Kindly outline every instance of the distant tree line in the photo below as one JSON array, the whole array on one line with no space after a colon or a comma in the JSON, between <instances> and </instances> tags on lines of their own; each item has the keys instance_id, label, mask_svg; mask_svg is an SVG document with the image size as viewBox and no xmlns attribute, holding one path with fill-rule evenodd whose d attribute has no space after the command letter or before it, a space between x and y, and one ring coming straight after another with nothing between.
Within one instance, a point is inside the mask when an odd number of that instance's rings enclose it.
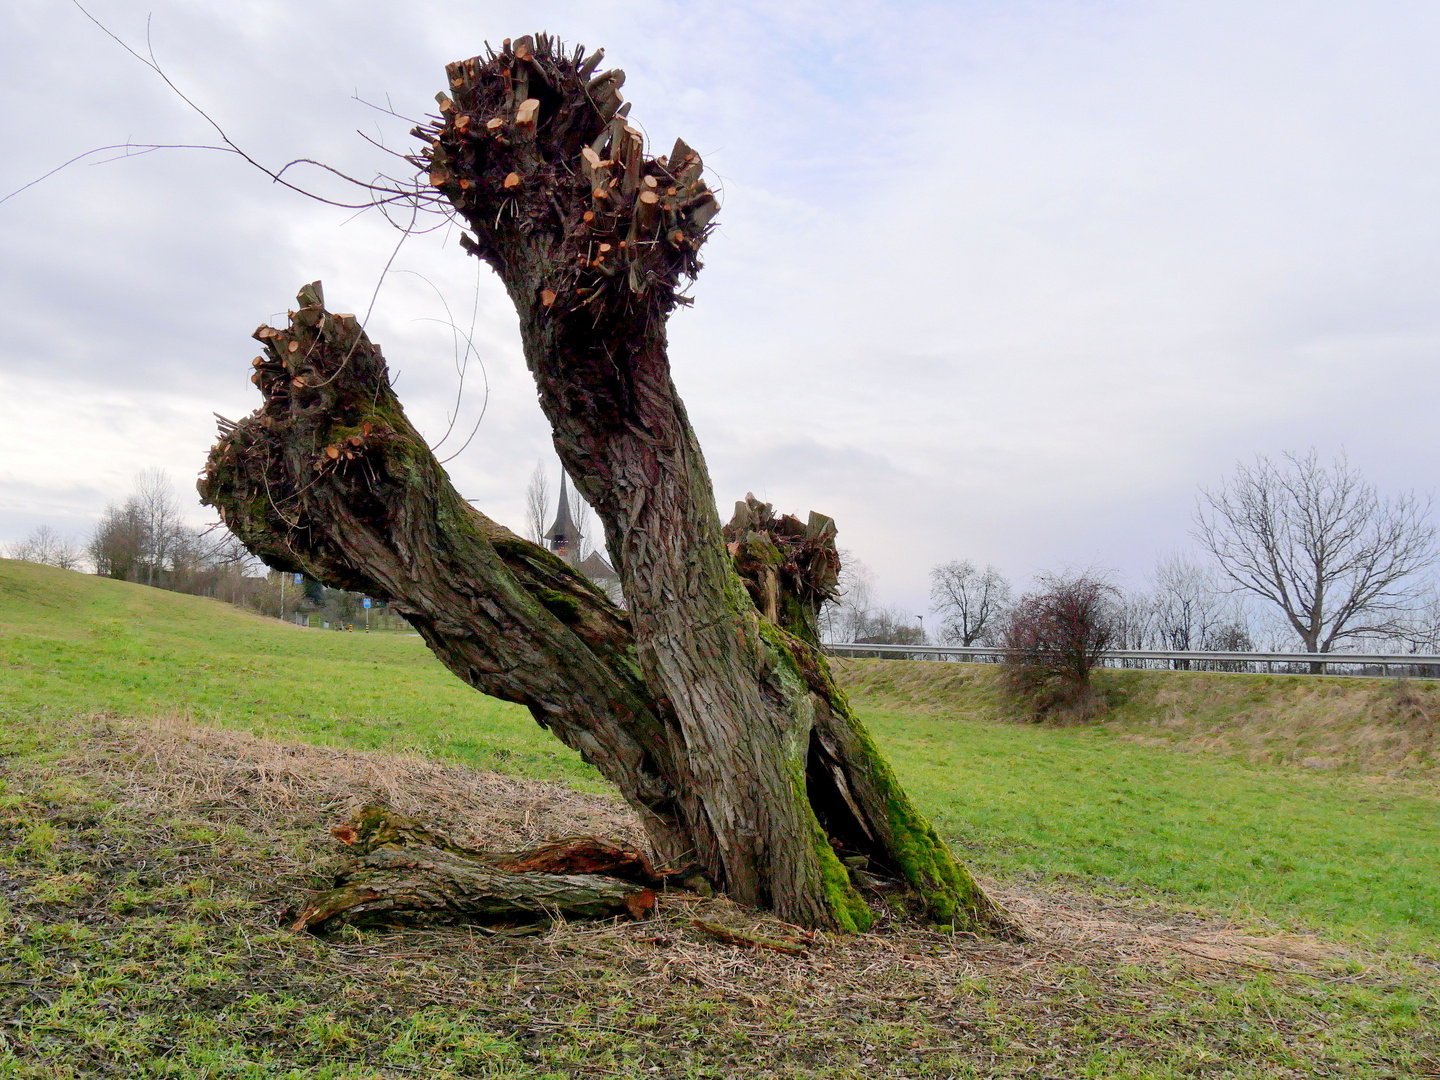
<instances>
[{"instance_id":1,"label":"distant tree line","mask_svg":"<svg viewBox=\"0 0 1440 1080\"><path fill-rule=\"evenodd\" d=\"M87 541L81 544L46 525L38 526L28 537L9 546L7 553L11 558L71 570L89 570L97 575L194 595L207 596L274 617L314 616L316 621L344 626L363 622L363 598L357 594L325 588L311 579L295 583L291 575L271 571L258 561L224 527L196 528L185 521L182 504L164 470L150 469L139 473L133 490L122 500L108 504ZM372 620L390 629L397 619L378 604L372 611Z\"/></svg>"},{"instance_id":2,"label":"distant tree line","mask_svg":"<svg viewBox=\"0 0 1440 1080\"><path fill-rule=\"evenodd\" d=\"M1145 589L1123 592L1107 573L1095 571L1040 574L1032 591L1016 599L1012 585L996 567L958 559L933 567L931 577L932 642L982 647L1019 646L1034 639L1036 612L1083 585L1092 618L1110 649L1243 652L1256 650L1326 653L1341 648L1440 653L1440 592L1425 578L1436 562L1436 530L1430 519L1431 502L1410 494L1384 499L1342 456L1327 465L1312 451L1242 464L1217 487L1199 492L1193 535L1201 554L1171 553L1158 559ZM873 575L853 562L842 580L842 594L825 614L824 629L829 641L910 644L926 641L918 619L875 603Z\"/></svg>"},{"instance_id":3,"label":"distant tree line","mask_svg":"<svg viewBox=\"0 0 1440 1080\"><path fill-rule=\"evenodd\" d=\"M84 551L71 538L63 536L47 525L41 524L25 539L11 544L8 550L9 557L18 560L53 566L68 570L79 570L84 562Z\"/></svg>"},{"instance_id":4,"label":"distant tree line","mask_svg":"<svg viewBox=\"0 0 1440 1080\"><path fill-rule=\"evenodd\" d=\"M930 631L916 614L876 602L874 575L849 553L843 553L840 595L821 611L821 633L827 641L1001 647L1033 632L1035 611L1081 581L1096 587L1094 610L1109 648L1138 650L1331 652L1339 647L1440 654L1440 592L1426 575L1436 562L1436 533L1429 501L1410 494L1384 499L1342 456L1325 465L1313 451L1240 464L1219 486L1199 492L1193 536L1202 554L1171 553L1158 559L1145 589L1122 591L1108 574L1096 571L1040 574L1033 590L1020 597L998 568L958 559L935 566L930 573ZM362 598L307 581L298 585L268 571L222 528L197 529L184 521L182 504L162 469L141 472L130 495L108 505L87 542L81 545L44 524L8 549L10 557L157 587L216 598L285 619L298 612L345 625L363 617ZM542 535L550 496L543 469L538 467L526 493L529 532ZM577 498L573 515L588 522L588 508Z\"/></svg>"},{"instance_id":5,"label":"distant tree line","mask_svg":"<svg viewBox=\"0 0 1440 1080\"><path fill-rule=\"evenodd\" d=\"M165 471L151 468L140 473L133 491L124 500L108 504L88 541L87 552L94 574L180 592L210 596L252 606L265 581L262 568L232 536L222 529L202 530L189 525L184 519L183 508Z\"/></svg>"},{"instance_id":6,"label":"distant tree line","mask_svg":"<svg viewBox=\"0 0 1440 1080\"><path fill-rule=\"evenodd\" d=\"M822 639L834 642L913 644L925 643L926 636L921 621L895 606L880 606L875 602L873 573L849 551L841 551L840 591L838 597L822 607L819 622Z\"/></svg>"}]
</instances>

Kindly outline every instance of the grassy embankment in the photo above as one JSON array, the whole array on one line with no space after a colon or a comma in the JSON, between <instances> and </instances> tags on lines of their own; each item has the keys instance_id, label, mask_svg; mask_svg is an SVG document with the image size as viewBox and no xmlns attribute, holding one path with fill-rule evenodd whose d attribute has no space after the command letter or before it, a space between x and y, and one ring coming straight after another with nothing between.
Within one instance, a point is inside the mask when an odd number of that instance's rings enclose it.
<instances>
[{"instance_id":1,"label":"grassy embankment","mask_svg":"<svg viewBox=\"0 0 1440 1080\"><path fill-rule=\"evenodd\" d=\"M323 829L341 808L377 791L426 814L474 815L513 840L617 818L613 800L542 785L479 780L436 759L603 791L592 773L514 707L475 695L443 671L416 639L299 630L207 601L0 561L0 955L0 1074L23 1076L929 1076L1438 1076L1434 963L1406 961L1406 950L1434 956L1440 937L1437 799L1421 732L1434 693L1343 681L1114 675L1115 719L1097 727L1059 729L1009 723L982 670L878 662L852 665L846 675L861 709L916 799L1042 934L1036 944L1013 950L912 929L828 944L805 957L739 955L690 929L685 901L657 924L565 929L523 942L436 931L322 941L275 931L274 911L334 865ZM368 751L414 749L429 759L288 749L219 728ZM1351 728L1370 732L1374 753L1311 752ZM1330 734L1316 736L1297 720L1317 700ZM707 918L752 918L717 902ZM1207 918L1205 911L1242 915L1241 928ZM1285 936L1298 925L1322 931L1319 940ZM1322 758L1326 772L1286 763Z\"/></svg>"},{"instance_id":2,"label":"grassy embankment","mask_svg":"<svg viewBox=\"0 0 1440 1080\"><path fill-rule=\"evenodd\" d=\"M1440 695L1432 684L1398 694L1391 684L1305 677L1104 672L1118 706L1112 722L1081 729L996 722L1005 712L984 666L858 661L845 665L854 698L915 798L978 867L996 873L1068 874L1160 889L1199 905L1373 936L1381 943L1422 948L1440 942L1440 792L1429 780ZM533 724L524 709L475 694L439 666L416 637L300 630L205 600L9 562L0 565L0 709L61 718L97 712L126 717L169 715L269 735L361 749L415 750L474 766L605 790L591 768ZM1286 759L1314 762L1342 764L1328 771L1286 767ZM1417 778L1381 781L1365 774L1381 767ZM1370 756L1345 763L1356 744L1372 748ZM1198 745L1210 753L1175 753Z\"/></svg>"},{"instance_id":3,"label":"grassy embankment","mask_svg":"<svg viewBox=\"0 0 1440 1080\"><path fill-rule=\"evenodd\" d=\"M62 718L99 712L122 717L180 717L271 736L360 749L414 750L484 767L558 779L598 789L599 778L570 751L538 729L524 709L474 692L440 667L418 636L304 629L241 611L221 602L0 559L0 710Z\"/></svg>"},{"instance_id":4,"label":"grassy embankment","mask_svg":"<svg viewBox=\"0 0 1440 1080\"><path fill-rule=\"evenodd\" d=\"M991 666L850 660L844 680L914 796L930 812L942 832L961 841L973 864L993 872L1063 874L1164 890L1169 895L1240 916L1250 911L1266 917L1360 935L1380 944L1440 951L1440 791L1433 752L1440 714L1440 686L1317 677L1103 671L1096 678L1115 706L1104 722L1082 727L1053 727L1009 720Z\"/></svg>"}]
</instances>

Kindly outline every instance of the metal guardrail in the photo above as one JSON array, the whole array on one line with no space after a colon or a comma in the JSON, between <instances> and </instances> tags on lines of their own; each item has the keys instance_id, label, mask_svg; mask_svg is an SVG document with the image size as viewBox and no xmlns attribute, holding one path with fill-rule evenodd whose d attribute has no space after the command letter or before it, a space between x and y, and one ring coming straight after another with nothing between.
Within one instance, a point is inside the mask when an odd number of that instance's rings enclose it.
<instances>
[{"instance_id":1,"label":"metal guardrail","mask_svg":"<svg viewBox=\"0 0 1440 1080\"><path fill-rule=\"evenodd\" d=\"M1440 655L1412 654L1292 653L1114 650L1101 653L1101 666L1174 670L1382 676L1397 668L1414 677L1440 678ZM891 657L924 660L984 662L1000 662L1012 651L996 647L842 643L825 645L824 649L832 655L871 658Z\"/></svg>"}]
</instances>

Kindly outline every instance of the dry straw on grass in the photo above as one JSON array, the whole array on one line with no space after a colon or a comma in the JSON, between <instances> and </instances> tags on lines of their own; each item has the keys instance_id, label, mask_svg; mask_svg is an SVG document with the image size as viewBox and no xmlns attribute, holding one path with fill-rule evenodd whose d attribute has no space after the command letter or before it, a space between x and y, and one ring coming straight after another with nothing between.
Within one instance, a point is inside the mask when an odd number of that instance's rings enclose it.
<instances>
[{"instance_id":1,"label":"dry straw on grass","mask_svg":"<svg viewBox=\"0 0 1440 1080\"><path fill-rule=\"evenodd\" d=\"M1407 994L1410 975L1304 936L1259 933L1142 898L1101 896L1054 884L986 882L1034 932L1019 946L887 918L870 934L809 936L760 912L686 893L662 894L656 916L639 922L556 923L529 936L474 926L339 933L325 939L279 930L276 916L346 858L327 830L377 797L476 846L516 847L579 832L639 839L637 823L618 799L396 755L288 745L171 720L157 723L97 719L53 736L67 748L62 758L10 760L5 774L11 796L62 823L55 848L84 872L85 893L62 903L40 897L49 869L23 864L14 910L38 966L0 987L9 1009L34 1011L53 999L50 973L92 964L99 987L117 962L127 967L137 1018L174 1032L215 1006L210 981L180 993L162 976L145 983L151 965L216 964L235 1021L248 1024L246 1051L314 1065L310 1037L341 1024L326 1061L342 1051L364 1077L427 1074L437 1057L396 1060L395 1025L419 1024L432 1033L452 1023L501 1038L537 1070L512 1075L706 1077L923 1078L1122 1075L1096 1063L1134 1063L1123 1075L1167 1075L1249 1054L1264 1058L1255 1076L1352 1075L1310 1069L1359 1046L1383 1076L1436 1056L1408 1034L1371 1033L1373 994ZM74 1040L47 1036L79 1021L46 1013L25 1036L56 1060L77 1061ZM798 955L725 943L696 925L696 920L774 941L805 943ZM1335 1012L1319 1017L1316 995L1354 994L1345 1032L1331 1040ZM273 1028L255 1011L277 994L299 1013ZM108 1015L109 998L68 1006L88 1024ZM147 896L126 901L125 890L144 885Z\"/></svg>"},{"instance_id":2,"label":"dry straw on grass","mask_svg":"<svg viewBox=\"0 0 1440 1080\"><path fill-rule=\"evenodd\" d=\"M202 727L175 718L148 722L103 722L65 764L104 777L124 789L132 805L217 815L263 833L280 827L324 832L369 802L382 801L466 845L514 850L557 836L588 832L641 843L644 835L637 821L620 799L582 793L560 784L506 776L445 764L416 755L342 750L274 741L245 733Z\"/></svg>"},{"instance_id":3,"label":"dry straw on grass","mask_svg":"<svg viewBox=\"0 0 1440 1080\"><path fill-rule=\"evenodd\" d=\"M342 855L327 830L377 798L470 846L506 849L582 833L644 843L639 823L620 799L574 791L561 785L450 766L412 755L396 755L291 744L171 720L146 722L101 721L58 766L100 779L129 807L142 812L189 815L220 825L239 825L255 837L310 837L313 841L296 871L310 871ZM985 884L1034 931L1035 941L1025 949L887 920L880 933L828 938L804 960L720 945L690 924L697 917L767 937L794 938L798 929L729 902L676 893L663 897L659 919L638 924L558 925L545 938L544 949L612 950L617 961L638 962L648 980L686 979L749 998L800 980L843 994L870 993L879 982L923 982L936 992L944 981L974 975L1000 976L1036 961L1110 965L1173 960L1190 969L1230 963L1305 972L1336 954L1314 938L1290 935L1256 936L1227 923L1172 914L1139 901L1104 900L1069 888L992 882ZM738 972L747 990L733 989Z\"/></svg>"}]
</instances>

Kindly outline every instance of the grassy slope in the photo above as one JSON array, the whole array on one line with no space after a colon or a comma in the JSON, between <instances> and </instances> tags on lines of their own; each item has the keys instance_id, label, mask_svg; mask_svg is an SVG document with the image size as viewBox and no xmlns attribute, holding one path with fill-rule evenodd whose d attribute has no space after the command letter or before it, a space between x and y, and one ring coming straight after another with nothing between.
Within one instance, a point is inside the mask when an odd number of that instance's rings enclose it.
<instances>
[{"instance_id":1,"label":"grassy slope","mask_svg":"<svg viewBox=\"0 0 1440 1080\"><path fill-rule=\"evenodd\" d=\"M172 714L260 733L363 749L413 749L489 768L564 779L584 787L596 787L601 781L575 754L539 730L524 708L475 693L442 668L417 636L305 630L242 612L225 603L0 559L0 709L40 710L61 717L96 711L134 717Z\"/></svg>"},{"instance_id":2,"label":"grassy slope","mask_svg":"<svg viewBox=\"0 0 1440 1080\"><path fill-rule=\"evenodd\" d=\"M945 834L964 843L970 861L995 872L1070 873L1169 891L1196 904L1337 928L1427 952L1440 942L1440 802L1429 784L1386 784L1187 754L1134 741L1130 728L1169 731L1144 702L1187 676L1158 677L1157 689L1129 692L1131 717L1119 725L1061 729L996 723L994 693L953 666L876 662L847 665L857 703L913 794ZM62 715L101 711L136 717L174 711L205 722L356 748L414 748L469 764L598 787L593 771L535 726L522 709L476 695L444 671L416 638L303 631L241 613L222 604L11 562L0 563L0 708Z\"/></svg>"},{"instance_id":3,"label":"grassy slope","mask_svg":"<svg viewBox=\"0 0 1440 1080\"><path fill-rule=\"evenodd\" d=\"M1296 729L1295 704L1347 695L1378 699L1328 711L1354 717L1356 730L1369 730L1394 688L1370 683L1285 677L1112 672L1102 680L1118 704L1111 723L1066 728L1003 721L1004 707L985 666L853 660L843 677L876 735L897 764L913 796L931 813L942 832L963 840L972 863L992 871L1073 874L1159 888L1196 904L1374 936L1379 943L1433 951L1440 942L1440 791L1432 781L1381 779L1352 770L1314 770L1250 762L1257 737L1246 716L1262 731ZM1210 734L1202 745L1223 753L1181 753L1153 732L1170 731L1182 704ZM1229 740L1221 738L1225 708L1232 708ZM1308 755L1265 751L1285 762ZM1435 688L1421 688L1414 692L1428 701Z\"/></svg>"},{"instance_id":4,"label":"grassy slope","mask_svg":"<svg viewBox=\"0 0 1440 1080\"><path fill-rule=\"evenodd\" d=\"M1318 771L1440 781L1440 756L1435 745L1440 732L1440 681L1211 673L1178 673L1103 669L1095 674L1109 706L1102 723L1126 738L1146 745L1218 752L1252 764L1294 765ZM994 679L997 669L988 665L861 661L844 664L851 689L869 702L906 711L962 713L979 719L1003 720L1010 715Z\"/></svg>"},{"instance_id":5,"label":"grassy slope","mask_svg":"<svg viewBox=\"0 0 1440 1080\"><path fill-rule=\"evenodd\" d=\"M598 788L591 773L515 708L474 694L446 674L415 639L300 631L210 602L0 561L0 1075L35 1080L105 1076L371 1080L417 1076L724 1078L770 1076L808 1080L1053 1076L1140 1079L1438 1076L1433 965L1330 949L1297 939L1258 953L1231 932L1138 897L1097 898L1085 890L1018 884L1010 895L1047 935L1021 948L907 927L830 942L808 958L739 953L692 928L690 902L676 898L656 923L564 927L514 942L461 929L315 938L276 929L276 907L326 880L336 856L324 827L367 783L439 806L455 792L452 819L474 813L466 775L425 779L428 766L379 757L349 764L319 752L227 741L218 734L73 716L185 714L205 723L343 746L415 747L449 759ZM1393 907L1329 912L1298 886L1365 899L1402 892L1434 853L1408 851L1396 822L1435 823L1433 799L1393 791L1387 809L1363 784L1127 742L1123 729L1049 729L996 723L982 690L924 685L940 668L890 664L846 675L906 782L950 836L965 837L974 860L999 870L1061 868L1190 893L1189 880L1212 882L1196 899L1224 908L1251 897L1260 909L1373 932L1424 948L1434 927ZM519 827L560 799L519 789L491 813ZM1314 846L1324 873L1295 877L1263 855ZM752 917L714 901L693 911L728 922ZM1311 814L1323 835L1295 840L1294 812ZM1242 942L1215 962L1215 942Z\"/></svg>"},{"instance_id":6,"label":"grassy slope","mask_svg":"<svg viewBox=\"0 0 1440 1080\"><path fill-rule=\"evenodd\" d=\"M820 936L802 956L733 948L699 931L692 917L782 939L795 929L724 901L669 894L652 920L557 925L526 937L463 926L314 936L286 931L276 912L309 889L325 887L342 856L326 831L344 807L385 796L405 810L504 845L615 819L614 799L407 757L274 743L203 726L104 719L47 720L43 747L15 753L17 719L0 735L0 1075L18 1080L190 1080L402 1080L410 1077L551 1080L613 1076L677 1080L960 1080L1103 1078L1110 1080L1361 1078L1440 1075L1440 1004L1434 968L1285 936L1254 937L1141 898L1100 898L1083 889L1018 885L1002 892L1044 935L1019 946L888 920L879 934Z\"/></svg>"}]
</instances>

